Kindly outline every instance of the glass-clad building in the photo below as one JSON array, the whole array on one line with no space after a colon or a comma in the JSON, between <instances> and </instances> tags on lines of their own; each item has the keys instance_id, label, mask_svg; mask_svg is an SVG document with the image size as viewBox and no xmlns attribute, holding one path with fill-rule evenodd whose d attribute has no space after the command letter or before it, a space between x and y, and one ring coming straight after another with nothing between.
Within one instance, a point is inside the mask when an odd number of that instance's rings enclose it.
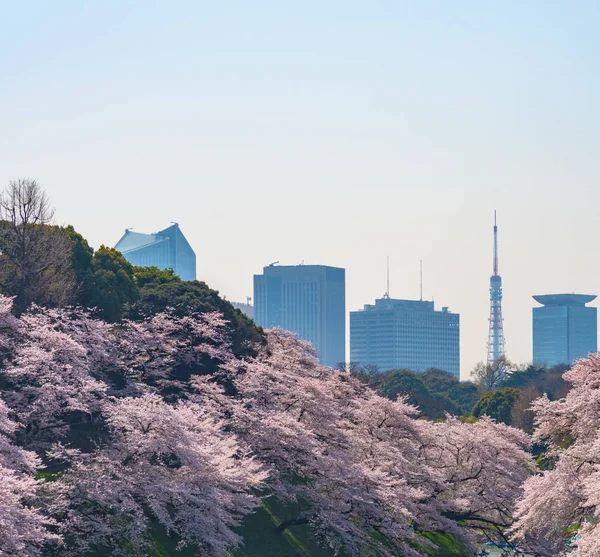
<instances>
[{"instance_id":1,"label":"glass-clad building","mask_svg":"<svg viewBox=\"0 0 600 557\"><path fill-rule=\"evenodd\" d=\"M585 306L595 299L596 295L571 294L533 295L534 300L541 304L541 307L534 307L532 311L533 333L533 362L540 365L545 365L549 367L559 364L572 364L575 360L587 357L589 353L597 352L597 308Z\"/></svg>"},{"instance_id":2,"label":"glass-clad building","mask_svg":"<svg viewBox=\"0 0 600 557\"><path fill-rule=\"evenodd\" d=\"M174 223L173 225L157 233L147 234L135 232L128 229L115 246L131 264L143 267L155 266L161 269L172 269L182 280L189 281L196 279L196 255L180 229L178 224Z\"/></svg>"},{"instance_id":3,"label":"glass-clad building","mask_svg":"<svg viewBox=\"0 0 600 557\"><path fill-rule=\"evenodd\" d=\"M345 269L320 265L277 266L274 264L263 268L263 274L254 276L254 315L256 323L265 328L280 327L298 334L299 338L311 342L318 354L321 363L333 367L345 360Z\"/></svg>"},{"instance_id":4,"label":"glass-clad building","mask_svg":"<svg viewBox=\"0 0 600 557\"><path fill-rule=\"evenodd\" d=\"M376 300L374 304L365 305L363 310L350 312L350 360L361 364L376 366L380 372L384 372L395 369L407 369L417 372L425 371L430 368L436 368L452 373L458 380L460 376L460 357L459 314L449 312L447 307L443 307L441 311L434 310L434 301L392 299L386 297Z\"/></svg>"}]
</instances>

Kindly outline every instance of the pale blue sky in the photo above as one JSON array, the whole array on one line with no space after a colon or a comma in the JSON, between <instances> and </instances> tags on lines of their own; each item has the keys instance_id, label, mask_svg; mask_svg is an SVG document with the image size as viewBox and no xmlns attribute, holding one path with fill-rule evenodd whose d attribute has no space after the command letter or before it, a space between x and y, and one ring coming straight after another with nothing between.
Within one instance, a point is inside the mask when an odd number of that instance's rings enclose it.
<instances>
[{"instance_id":1,"label":"pale blue sky","mask_svg":"<svg viewBox=\"0 0 600 557\"><path fill-rule=\"evenodd\" d=\"M199 277L233 301L252 294L252 275L272 261L331 264L347 268L347 308L352 311L384 294L386 254L391 260L391 296L418 298L419 259L424 259L424 295L461 314L462 377L486 354L492 215L498 209L500 236L500 269L505 285L504 313L508 356L516 362L531 360L531 294L569 291L600 293L599 231L600 127L600 5L596 2L387 1L353 2L166 2L98 1L0 2L0 184L19 177L35 177L48 188L60 222L73 224L94 246L115 244L127 226L151 233L177 220L197 252Z\"/></svg>"}]
</instances>

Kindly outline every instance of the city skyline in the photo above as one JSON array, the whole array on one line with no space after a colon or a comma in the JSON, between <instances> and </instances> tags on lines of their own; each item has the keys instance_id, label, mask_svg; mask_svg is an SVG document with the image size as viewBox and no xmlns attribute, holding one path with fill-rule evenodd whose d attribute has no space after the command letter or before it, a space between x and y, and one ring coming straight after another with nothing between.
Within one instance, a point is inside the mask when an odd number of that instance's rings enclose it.
<instances>
[{"instance_id":1,"label":"city skyline","mask_svg":"<svg viewBox=\"0 0 600 557\"><path fill-rule=\"evenodd\" d=\"M0 122L0 184L19 177L35 177L49 193L59 224L71 224L95 246L116 244L125 227L151 231L172 219L178 221L198 256L197 277L233 301L252 295L252 276L271 262L326 264L346 268L347 310L357 310L386 291L386 256L390 256L390 297L419 299L419 260L423 260L424 296L461 314L461 378L466 378L477 361L485 361L489 311L490 223L495 208L501 218L503 310L507 357L516 363L531 361L531 295L540 292L598 292L600 284L596 218L585 211L600 204L600 112L596 109L600 90L599 38L596 29L600 8L596 3L449 3L303 3L292 8L265 2L224 6L189 3L182 8L110 1L101 3L61 4L40 2L7 4L0 26Z\"/></svg>"},{"instance_id":2,"label":"city skyline","mask_svg":"<svg viewBox=\"0 0 600 557\"><path fill-rule=\"evenodd\" d=\"M339 358L329 359L321 359L324 364L334 366L345 361L346 363L353 362L368 365L373 365L378 369L383 367L387 371L392 368L388 366L381 366L380 361L389 360L387 355L378 355L375 361L362 361L365 359L352 355L361 351L365 354L376 352L382 348L381 343L377 342L370 348L363 342L360 349L352 349L351 341L352 337L352 317L357 317L367 310L384 309L382 305L391 306L387 309L391 309L394 303L399 303L403 306L410 307L420 304L429 311L433 313L434 305L434 300L423 300L422 287L422 261L420 261L420 300L394 299L389 296L390 285L389 276L389 255L386 259L386 290L382 298L376 299L376 305L365 304L361 310L344 309L346 337L346 356L343 360ZM284 272L298 268L304 271L309 271L313 268L320 268L327 269L327 265L315 265L305 264L303 260L299 265L281 265L279 260L263 268L263 275L254 275L253 296L246 296L246 302L231 300L232 305L243 312L251 318L256 320L258 324L267 328L280 326L288 329L306 340L312 340L313 335L306 332L301 325L294 326L290 318L283 319L279 318L273 320L273 316L267 319L266 302L263 300L259 301L261 308L258 315L263 317L255 318L255 307L250 302L259 297L257 293L257 279L266 280L267 272L271 270L278 274L278 269L282 269ZM597 347L597 326L594 319L594 331L595 341L591 343L589 335L586 330L585 338L581 339L576 349L577 355L573 358L566 358L570 361L555 360L547 361L536 357L536 311L539 315L543 308L534 306L532 317L533 336L532 359L525 361L540 365L554 365L562 363L572 364L575 359L586 356L587 352L580 347L587 345ZM450 357L453 361L454 357L444 353L440 360L424 366L415 366L408 363L399 363L394 367L410 369L412 371L423 371L430 368L440 368L464 380L469 378L468 374L459 372L460 366L460 359L449 365L444 365L441 360ZM493 274L491 278L490 294L492 303L498 296L493 293L495 284L494 279L499 278L498 269L498 254L496 212L494 210L493 245ZM549 300L551 306L557 305L558 301L580 298L589 298L585 301L588 303L596 299L596 295L586 296L573 293L571 294L556 294L532 295L536 301ZM441 311L437 310L435 314L445 314L456 317L457 337L456 335L457 348L456 353L460 354L460 335L458 334L459 316L458 312L449 312L448 306L443 306ZM564 350L569 353L568 348L550 347L549 342L553 344L553 333L545 339L546 351ZM427 355L433 348L424 346L418 349L424 354L418 358L431 359ZM126 229L125 234L117 244L116 250L122 241L126 239L131 229ZM490 363L490 340L491 336L488 336L487 350L488 354L488 363ZM489 331L488 335L491 335L492 327L491 317L488 323ZM313 344L318 353L319 341L314 339ZM587 306L586 311L594 310L594 315L597 308ZM345 268L331 268L335 270L345 273ZM392 342L387 351L396 349ZM147 234L132 233L133 235L146 236L152 236ZM178 223L173 223L172 227L179 229ZM345 305L345 285L344 287L344 307ZM501 289L500 285L500 300L501 298ZM512 362L522 364L523 362ZM491 310L491 315L495 314ZM168 268L163 266L159 268Z\"/></svg>"}]
</instances>

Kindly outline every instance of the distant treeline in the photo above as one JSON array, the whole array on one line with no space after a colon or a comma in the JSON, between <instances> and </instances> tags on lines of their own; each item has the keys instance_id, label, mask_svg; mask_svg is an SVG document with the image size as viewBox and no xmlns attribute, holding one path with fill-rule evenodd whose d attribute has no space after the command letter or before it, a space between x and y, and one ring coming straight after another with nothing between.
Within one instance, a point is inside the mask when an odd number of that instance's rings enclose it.
<instances>
[{"instance_id":1,"label":"distant treeline","mask_svg":"<svg viewBox=\"0 0 600 557\"><path fill-rule=\"evenodd\" d=\"M448 372L433 368L421 373L403 369L394 370L384 373L353 362L350 367L350 372L356 377L373 388L380 394L393 400L400 396L405 396L408 402L418 407L422 416L431 419L444 419L447 414L464 418L476 418L487 415L508 425L512 425L530 433L533 429L533 414L529 408L532 401L544 394L551 400L564 397L571 387L563 378L563 373L570 368L566 365L555 366L548 369L530 364L522 369L507 372L493 389L487 390L480 384L469 381L460 381Z\"/></svg>"}]
</instances>

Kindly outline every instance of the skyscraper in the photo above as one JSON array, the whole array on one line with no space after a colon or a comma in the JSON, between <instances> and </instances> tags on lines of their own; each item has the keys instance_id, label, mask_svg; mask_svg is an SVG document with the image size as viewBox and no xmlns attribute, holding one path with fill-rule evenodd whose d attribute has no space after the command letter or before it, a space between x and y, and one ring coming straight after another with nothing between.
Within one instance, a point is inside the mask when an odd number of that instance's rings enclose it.
<instances>
[{"instance_id":1,"label":"skyscraper","mask_svg":"<svg viewBox=\"0 0 600 557\"><path fill-rule=\"evenodd\" d=\"M493 244L493 274L490 278L490 307L489 328L487 348L487 362L491 364L505 354L505 341L503 329L502 304L502 280L498 272L498 250L496 216L496 211L494 211Z\"/></svg>"},{"instance_id":2,"label":"skyscraper","mask_svg":"<svg viewBox=\"0 0 600 557\"><path fill-rule=\"evenodd\" d=\"M172 269L184 281L196 280L196 255L180 229L178 224L174 223L173 225L157 233L147 234L135 232L127 229L115 247L131 264L144 267L155 266L161 269Z\"/></svg>"},{"instance_id":3,"label":"skyscraper","mask_svg":"<svg viewBox=\"0 0 600 557\"><path fill-rule=\"evenodd\" d=\"M534 307L532 311L533 321L533 363L551 366L558 364L572 364L576 359L585 358L590 353L597 352L597 308L584 305L596 299L596 295L568 294L556 294L552 295L537 295L532 297L543 307Z\"/></svg>"},{"instance_id":4,"label":"skyscraper","mask_svg":"<svg viewBox=\"0 0 600 557\"><path fill-rule=\"evenodd\" d=\"M317 351L321 363L332 367L345 360L345 269L319 265L277 266L273 264L263 268L263 275L254 275L254 300L255 320L257 324L266 328L280 327L298 334L300 338L311 342Z\"/></svg>"},{"instance_id":5,"label":"skyscraper","mask_svg":"<svg viewBox=\"0 0 600 557\"><path fill-rule=\"evenodd\" d=\"M452 313L444 306L441 311L435 311L433 301L392 299L388 297L376 299L374 305L365 305L363 310L350 312L350 360L366 365L373 365L383 372L395 369L408 369L419 372L432 368L442 369L460 378L459 314Z\"/></svg>"}]
</instances>

